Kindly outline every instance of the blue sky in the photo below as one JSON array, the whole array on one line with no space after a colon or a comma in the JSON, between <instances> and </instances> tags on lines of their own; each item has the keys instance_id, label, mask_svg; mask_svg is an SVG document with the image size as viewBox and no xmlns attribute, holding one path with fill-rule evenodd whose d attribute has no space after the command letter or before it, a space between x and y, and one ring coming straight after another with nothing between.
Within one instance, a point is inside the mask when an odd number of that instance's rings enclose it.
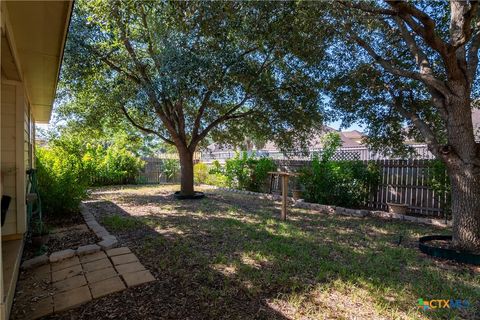
<instances>
[{"instance_id":1,"label":"blue sky","mask_svg":"<svg viewBox=\"0 0 480 320\"><path fill-rule=\"evenodd\" d=\"M342 131L349 131L356 130L362 132L363 132L363 128L360 126L356 124L353 124L353 125L347 128L342 129ZM340 120L333 122L329 122L325 125L327 125L333 128L338 130L340 128L341 122Z\"/></svg>"}]
</instances>

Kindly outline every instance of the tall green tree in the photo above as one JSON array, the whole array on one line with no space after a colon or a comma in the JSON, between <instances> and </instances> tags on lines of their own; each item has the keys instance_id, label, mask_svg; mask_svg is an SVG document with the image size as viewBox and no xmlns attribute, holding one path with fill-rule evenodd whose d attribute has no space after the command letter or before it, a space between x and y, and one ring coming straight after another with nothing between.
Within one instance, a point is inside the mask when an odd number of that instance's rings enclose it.
<instances>
[{"instance_id":1,"label":"tall green tree","mask_svg":"<svg viewBox=\"0 0 480 320\"><path fill-rule=\"evenodd\" d=\"M480 145L475 139L472 121L472 110L478 94L478 51L480 44L480 22L477 1L436 1L337 1L326 22L335 27L337 38L331 42L328 71L323 73L330 79L329 93L332 105L347 124L353 121L360 121L366 126L373 145L379 146L387 144L392 151L399 150L406 138L413 137L425 142L432 153L446 165L452 188L453 240L455 247L474 250L480 250Z\"/></svg>"},{"instance_id":2,"label":"tall green tree","mask_svg":"<svg viewBox=\"0 0 480 320\"><path fill-rule=\"evenodd\" d=\"M295 39L312 36L304 33L304 22L297 23L296 3L199 2L147 1L79 1L76 5L66 48L63 76L63 82L69 91L70 99L74 99L88 111L90 119L100 121L106 117L117 120L120 115L138 129L177 147L181 165L181 194L188 195L194 194L193 175L193 154L203 139L209 136L215 140L242 139L247 131L250 136L273 137L283 146L304 142L310 129L321 122L318 92L318 79L301 64L289 50L297 46ZM318 46L315 54L321 56L322 47ZM280 44L295 43L287 46Z\"/></svg>"}]
</instances>

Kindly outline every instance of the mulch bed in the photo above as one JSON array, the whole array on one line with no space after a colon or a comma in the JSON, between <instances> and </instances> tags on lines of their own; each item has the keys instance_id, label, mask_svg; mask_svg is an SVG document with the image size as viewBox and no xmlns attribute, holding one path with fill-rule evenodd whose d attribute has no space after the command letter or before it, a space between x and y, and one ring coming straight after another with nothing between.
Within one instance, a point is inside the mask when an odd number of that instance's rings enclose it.
<instances>
[{"instance_id":1,"label":"mulch bed","mask_svg":"<svg viewBox=\"0 0 480 320\"><path fill-rule=\"evenodd\" d=\"M56 251L67 249L75 249L80 246L92 244L96 243L100 241L92 231L86 226L82 216L78 213L70 215L61 216L54 218L46 218L44 221L51 231L49 237L48 242L40 248L33 246L32 241L27 241L24 249L23 260L29 259L41 254L50 254Z\"/></svg>"}]
</instances>

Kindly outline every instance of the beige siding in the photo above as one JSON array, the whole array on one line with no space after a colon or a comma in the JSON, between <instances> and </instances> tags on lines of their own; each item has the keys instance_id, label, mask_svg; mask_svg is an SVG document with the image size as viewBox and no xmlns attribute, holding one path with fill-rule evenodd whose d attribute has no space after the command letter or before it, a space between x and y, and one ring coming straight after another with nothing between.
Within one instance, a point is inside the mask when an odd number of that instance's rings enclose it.
<instances>
[{"instance_id":1,"label":"beige siding","mask_svg":"<svg viewBox=\"0 0 480 320\"><path fill-rule=\"evenodd\" d=\"M33 153L31 152L32 146L31 117L27 116L30 112L23 87L20 83L14 82L2 83L1 114L1 169L3 176L3 194L10 196L12 199L2 231L2 236L16 234L20 234L26 232L26 207L25 203L26 169L31 167Z\"/></svg>"},{"instance_id":2,"label":"beige siding","mask_svg":"<svg viewBox=\"0 0 480 320\"><path fill-rule=\"evenodd\" d=\"M12 199L2 231L2 235L7 235L16 233L16 177L16 109L16 86L12 85L2 84L2 90L1 101L2 105L1 110L1 134L2 138L1 151L1 168L3 175L3 194L13 197Z\"/></svg>"},{"instance_id":3,"label":"beige siding","mask_svg":"<svg viewBox=\"0 0 480 320\"><path fill-rule=\"evenodd\" d=\"M26 232L27 228L25 193L26 191L26 176L25 153L25 139L24 135L25 131L25 111L29 112L29 106L25 94L23 86L17 86L16 99L16 108L17 106L16 115L16 151L17 163L16 190L17 201L16 202L17 209L16 228L16 233L19 234Z\"/></svg>"}]
</instances>

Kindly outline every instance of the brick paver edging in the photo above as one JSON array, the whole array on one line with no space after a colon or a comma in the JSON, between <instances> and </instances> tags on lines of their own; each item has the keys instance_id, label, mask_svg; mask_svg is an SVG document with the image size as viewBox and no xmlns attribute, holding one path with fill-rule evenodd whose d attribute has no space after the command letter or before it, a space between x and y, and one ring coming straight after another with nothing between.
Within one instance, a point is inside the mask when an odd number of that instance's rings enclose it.
<instances>
[{"instance_id":1,"label":"brick paver edging","mask_svg":"<svg viewBox=\"0 0 480 320\"><path fill-rule=\"evenodd\" d=\"M453 222L450 220L446 221L438 219L424 218L375 210L355 209L350 209L337 206L332 206L306 202L301 199L296 201L293 197L288 197L288 201L293 202L293 207L317 210L323 213L330 214L336 214L359 217L377 217L381 218L402 220L412 222L444 227L451 226ZM255 196L261 199L268 199L281 202L282 196L278 195L263 193L213 186L207 185L210 188L236 193Z\"/></svg>"},{"instance_id":2,"label":"brick paver edging","mask_svg":"<svg viewBox=\"0 0 480 320\"><path fill-rule=\"evenodd\" d=\"M118 241L116 237L112 235L102 226L98 223L93 215L82 202L80 205L80 211L88 227L97 237L101 239L98 243L81 246L75 249L67 249L51 253L50 256L46 255L46 254L24 261L21 266L22 269L28 269L40 266L49 263L58 262L75 256L80 256L114 248L118 246Z\"/></svg>"}]
</instances>

